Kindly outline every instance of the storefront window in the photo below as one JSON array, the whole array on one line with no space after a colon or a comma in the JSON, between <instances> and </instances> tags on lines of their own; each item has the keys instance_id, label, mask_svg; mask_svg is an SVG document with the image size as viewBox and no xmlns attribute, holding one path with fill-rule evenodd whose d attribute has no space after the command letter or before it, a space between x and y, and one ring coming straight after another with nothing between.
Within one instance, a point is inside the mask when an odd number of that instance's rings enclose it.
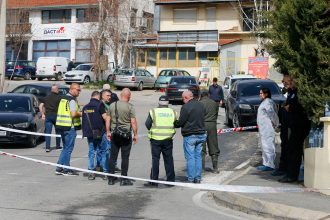
<instances>
[{"instance_id":1,"label":"storefront window","mask_svg":"<svg viewBox=\"0 0 330 220\"><path fill-rule=\"evenodd\" d=\"M36 61L39 57L48 56L65 57L70 59L71 41L69 40L53 40L51 41L34 41L33 44L33 60Z\"/></svg>"},{"instance_id":2,"label":"storefront window","mask_svg":"<svg viewBox=\"0 0 330 220\"><path fill-rule=\"evenodd\" d=\"M169 48L168 51L168 67L176 67L176 49L174 48Z\"/></svg>"},{"instance_id":3,"label":"storefront window","mask_svg":"<svg viewBox=\"0 0 330 220\"><path fill-rule=\"evenodd\" d=\"M91 56L92 54L92 45L91 40L87 39L89 40L76 40L76 62L91 62L92 58Z\"/></svg>"},{"instance_id":4,"label":"storefront window","mask_svg":"<svg viewBox=\"0 0 330 220\"><path fill-rule=\"evenodd\" d=\"M160 49L160 62L159 66L163 68L169 67L168 66L167 51L168 53L167 49Z\"/></svg>"},{"instance_id":5,"label":"storefront window","mask_svg":"<svg viewBox=\"0 0 330 220\"><path fill-rule=\"evenodd\" d=\"M156 49L149 49L148 52L147 66L155 66L156 64L156 56L157 52L156 54Z\"/></svg>"}]
</instances>

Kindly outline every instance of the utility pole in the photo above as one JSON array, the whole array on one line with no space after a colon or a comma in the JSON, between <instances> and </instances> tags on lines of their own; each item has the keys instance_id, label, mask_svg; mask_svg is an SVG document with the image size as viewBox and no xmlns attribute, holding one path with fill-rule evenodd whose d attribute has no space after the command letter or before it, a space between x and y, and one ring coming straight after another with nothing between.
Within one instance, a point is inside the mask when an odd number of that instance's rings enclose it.
<instances>
[{"instance_id":1,"label":"utility pole","mask_svg":"<svg viewBox=\"0 0 330 220\"><path fill-rule=\"evenodd\" d=\"M8 0L0 0L1 5L0 20L0 93L4 93L5 75L5 59L6 55L5 51L6 45L6 1Z\"/></svg>"}]
</instances>

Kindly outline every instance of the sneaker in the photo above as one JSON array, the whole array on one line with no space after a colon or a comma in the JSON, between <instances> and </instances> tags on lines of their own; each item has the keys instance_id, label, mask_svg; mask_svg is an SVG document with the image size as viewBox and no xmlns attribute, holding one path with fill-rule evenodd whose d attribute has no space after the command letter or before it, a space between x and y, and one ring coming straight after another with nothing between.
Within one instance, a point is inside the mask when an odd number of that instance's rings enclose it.
<instances>
[{"instance_id":1,"label":"sneaker","mask_svg":"<svg viewBox=\"0 0 330 220\"><path fill-rule=\"evenodd\" d=\"M88 180L95 180L95 174L93 173L89 173L88 178Z\"/></svg>"},{"instance_id":2,"label":"sneaker","mask_svg":"<svg viewBox=\"0 0 330 220\"><path fill-rule=\"evenodd\" d=\"M158 188L158 184L157 183L147 182L149 183L145 183L144 186L150 188Z\"/></svg>"},{"instance_id":3,"label":"sneaker","mask_svg":"<svg viewBox=\"0 0 330 220\"><path fill-rule=\"evenodd\" d=\"M80 175L76 172L69 170L71 171L64 171L62 175L67 176L76 176Z\"/></svg>"},{"instance_id":4,"label":"sneaker","mask_svg":"<svg viewBox=\"0 0 330 220\"><path fill-rule=\"evenodd\" d=\"M60 146L56 146L55 149L62 149L62 147Z\"/></svg>"},{"instance_id":5,"label":"sneaker","mask_svg":"<svg viewBox=\"0 0 330 220\"><path fill-rule=\"evenodd\" d=\"M201 182L201 180L199 179L195 179L193 182L193 183L198 184L202 183Z\"/></svg>"},{"instance_id":6,"label":"sneaker","mask_svg":"<svg viewBox=\"0 0 330 220\"><path fill-rule=\"evenodd\" d=\"M63 175L63 172L65 171L61 170L56 170L55 173L57 175Z\"/></svg>"},{"instance_id":7,"label":"sneaker","mask_svg":"<svg viewBox=\"0 0 330 220\"><path fill-rule=\"evenodd\" d=\"M108 180L108 177L106 175L102 175L101 178L104 180Z\"/></svg>"},{"instance_id":8,"label":"sneaker","mask_svg":"<svg viewBox=\"0 0 330 220\"><path fill-rule=\"evenodd\" d=\"M267 166L261 165L263 166L258 166L256 169L260 171L272 171L275 169Z\"/></svg>"},{"instance_id":9,"label":"sneaker","mask_svg":"<svg viewBox=\"0 0 330 220\"><path fill-rule=\"evenodd\" d=\"M115 177L109 177L108 180L108 185L114 185L116 182L117 178Z\"/></svg>"},{"instance_id":10,"label":"sneaker","mask_svg":"<svg viewBox=\"0 0 330 220\"><path fill-rule=\"evenodd\" d=\"M50 148L46 148L46 150L45 150L47 153L51 151Z\"/></svg>"},{"instance_id":11,"label":"sneaker","mask_svg":"<svg viewBox=\"0 0 330 220\"><path fill-rule=\"evenodd\" d=\"M129 186L133 185L133 182L131 180L127 179L121 179L120 186Z\"/></svg>"}]
</instances>

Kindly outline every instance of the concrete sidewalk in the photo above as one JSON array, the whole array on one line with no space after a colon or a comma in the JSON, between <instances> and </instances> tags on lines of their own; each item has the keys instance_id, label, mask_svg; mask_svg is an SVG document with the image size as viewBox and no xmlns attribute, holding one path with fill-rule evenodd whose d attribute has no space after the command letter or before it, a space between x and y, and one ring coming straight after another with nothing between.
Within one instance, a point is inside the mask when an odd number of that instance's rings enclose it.
<instances>
[{"instance_id":1,"label":"concrete sidewalk","mask_svg":"<svg viewBox=\"0 0 330 220\"><path fill-rule=\"evenodd\" d=\"M318 219L323 220L330 219L330 196L314 192L290 193L268 193L248 194L236 193L212 192L215 201L221 205L237 210L270 218L283 219L307 219L314 220ZM249 167L233 180L225 184L236 185L265 186L270 187L305 187L301 184L287 184L278 182L279 177L274 177L269 174L272 172L263 172L257 171L255 167Z\"/></svg>"}]
</instances>

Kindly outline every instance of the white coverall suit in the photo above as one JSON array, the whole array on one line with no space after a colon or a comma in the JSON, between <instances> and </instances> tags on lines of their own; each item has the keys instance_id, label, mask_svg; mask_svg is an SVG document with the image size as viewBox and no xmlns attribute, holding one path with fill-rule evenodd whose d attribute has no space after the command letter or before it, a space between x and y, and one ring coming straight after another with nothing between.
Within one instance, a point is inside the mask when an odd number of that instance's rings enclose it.
<instances>
[{"instance_id":1,"label":"white coverall suit","mask_svg":"<svg viewBox=\"0 0 330 220\"><path fill-rule=\"evenodd\" d=\"M258 109L257 120L261 142L263 165L268 167L275 168L275 167L274 163L276 154L275 149L275 128L278 127L279 123L279 119L277 113L277 109L276 105L272 99L268 98L267 98L263 100Z\"/></svg>"}]
</instances>

